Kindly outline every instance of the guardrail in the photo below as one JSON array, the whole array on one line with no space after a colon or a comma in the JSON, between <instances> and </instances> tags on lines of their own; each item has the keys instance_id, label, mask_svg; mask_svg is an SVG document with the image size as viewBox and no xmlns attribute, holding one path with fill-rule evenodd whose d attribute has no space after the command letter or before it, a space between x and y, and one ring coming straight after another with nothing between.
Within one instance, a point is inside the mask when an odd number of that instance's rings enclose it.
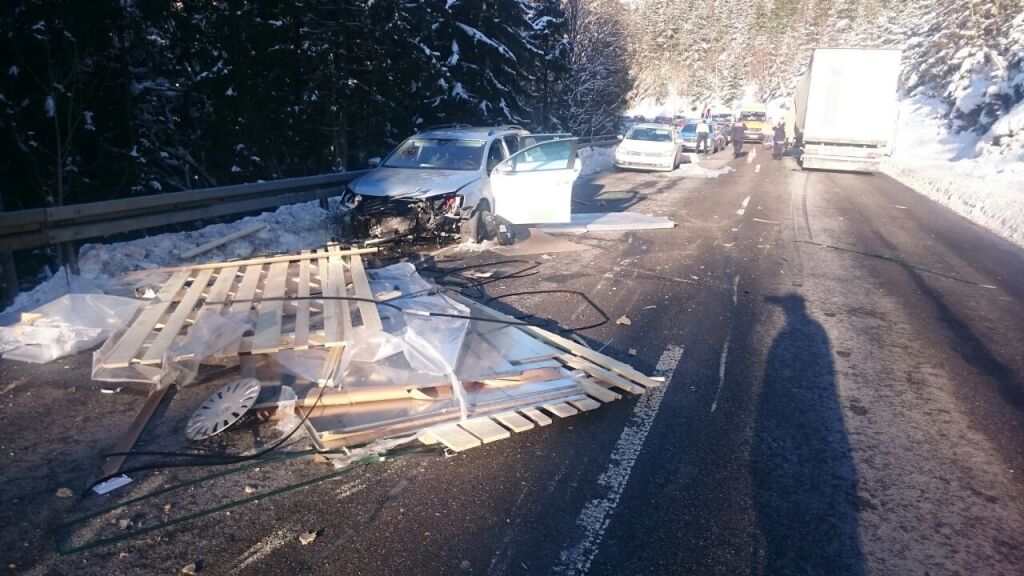
<instances>
[{"instance_id":1,"label":"guardrail","mask_svg":"<svg viewBox=\"0 0 1024 576\"><path fill-rule=\"evenodd\" d=\"M283 205L323 199L340 194L345 184L364 174L364 170L357 171L186 191L56 207L0 213L0 250L11 251L65 243L91 238L208 218L244 213Z\"/></svg>"}]
</instances>

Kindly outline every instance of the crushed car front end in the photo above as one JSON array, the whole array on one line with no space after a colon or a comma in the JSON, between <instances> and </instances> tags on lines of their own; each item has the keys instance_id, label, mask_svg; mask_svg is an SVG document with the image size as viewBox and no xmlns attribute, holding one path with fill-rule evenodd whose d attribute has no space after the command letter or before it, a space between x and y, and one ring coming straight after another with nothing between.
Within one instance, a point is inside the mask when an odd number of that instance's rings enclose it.
<instances>
[{"instance_id":1,"label":"crushed car front end","mask_svg":"<svg viewBox=\"0 0 1024 576\"><path fill-rule=\"evenodd\" d=\"M453 192L426 197L397 197L364 195L348 190L342 200L342 234L346 240L367 245L412 237L458 238L462 217L463 196Z\"/></svg>"}]
</instances>

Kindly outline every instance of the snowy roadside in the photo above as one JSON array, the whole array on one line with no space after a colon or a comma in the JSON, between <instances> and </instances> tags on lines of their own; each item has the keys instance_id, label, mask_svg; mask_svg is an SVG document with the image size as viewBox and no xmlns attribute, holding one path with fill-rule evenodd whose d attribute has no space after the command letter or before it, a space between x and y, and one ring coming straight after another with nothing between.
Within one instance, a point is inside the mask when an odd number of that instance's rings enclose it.
<instances>
[{"instance_id":1,"label":"snowy roadside","mask_svg":"<svg viewBox=\"0 0 1024 576\"><path fill-rule=\"evenodd\" d=\"M274 211L223 224L214 224L198 230L155 235L124 242L105 244L92 243L84 245L79 249L80 276L69 275L62 266L54 275L31 290L20 294L8 308L0 313L0 319L8 321L18 313L33 309L67 293L102 293L123 294L128 289L117 280L118 276L130 271L197 263L245 258L260 254L292 253L325 245L330 239L329 212L320 208L317 201L283 206ZM256 224L266 224L262 230L231 241L224 245L189 259L183 259L180 254L208 242L251 227Z\"/></svg>"},{"instance_id":2,"label":"snowy roadside","mask_svg":"<svg viewBox=\"0 0 1024 576\"><path fill-rule=\"evenodd\" d=\"M978 224L1004 237L1019 246L1024 247L1024 106L1018 105L986 135L950 133L941 117L942 105L934 100L917 98L903 101L893 157L883 163L882 171L900 182Z\"/></svg>"}]
</instances>

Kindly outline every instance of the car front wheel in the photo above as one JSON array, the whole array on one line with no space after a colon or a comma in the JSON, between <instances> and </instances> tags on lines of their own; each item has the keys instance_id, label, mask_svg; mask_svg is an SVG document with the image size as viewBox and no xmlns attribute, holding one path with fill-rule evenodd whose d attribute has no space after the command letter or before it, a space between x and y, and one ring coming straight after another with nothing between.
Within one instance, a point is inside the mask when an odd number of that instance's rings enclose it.
<instances>
[{"instance_id":1,"label":"car front wheel","mask_svg":"<svg viewBox=\"0 0 1024 576\"><path fill-rule=\"evenodd\" d=\"M468 219L463 222L461 228L461 235L463 242L470 243L479 243L493 238L496 227L494 217L488 206L482 206Z\"/></svg>"}]
</instances>

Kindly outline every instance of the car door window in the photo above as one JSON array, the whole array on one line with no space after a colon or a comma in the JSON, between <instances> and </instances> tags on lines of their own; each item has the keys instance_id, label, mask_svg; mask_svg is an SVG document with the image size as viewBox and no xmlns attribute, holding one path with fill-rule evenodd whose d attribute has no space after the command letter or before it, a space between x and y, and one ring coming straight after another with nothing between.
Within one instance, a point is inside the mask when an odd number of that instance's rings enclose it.
<instances>
[{"instance_id":1,"label":"car door window","mask_svg":"<svg viewBox=\"0 0 1024 576\"><path fill-rule=\"evenodd\" d=\"M503 167L512 172L524 172L565 169L573 166L568 162L573 152L575 140L552 140L522 150L518 153L510 157Z\"/></svg>"},{"instance_id":2,"label":"car door window","mask_svg":"<svg viewBox=\"0 0 1024 576\"><path fill-rule=\"evenodd\" d=\"M497 139L492 142L488 153L487 164L487 172L490 172L506 158L504 148L501 140Z\"/></svg>"}]
</instances>

